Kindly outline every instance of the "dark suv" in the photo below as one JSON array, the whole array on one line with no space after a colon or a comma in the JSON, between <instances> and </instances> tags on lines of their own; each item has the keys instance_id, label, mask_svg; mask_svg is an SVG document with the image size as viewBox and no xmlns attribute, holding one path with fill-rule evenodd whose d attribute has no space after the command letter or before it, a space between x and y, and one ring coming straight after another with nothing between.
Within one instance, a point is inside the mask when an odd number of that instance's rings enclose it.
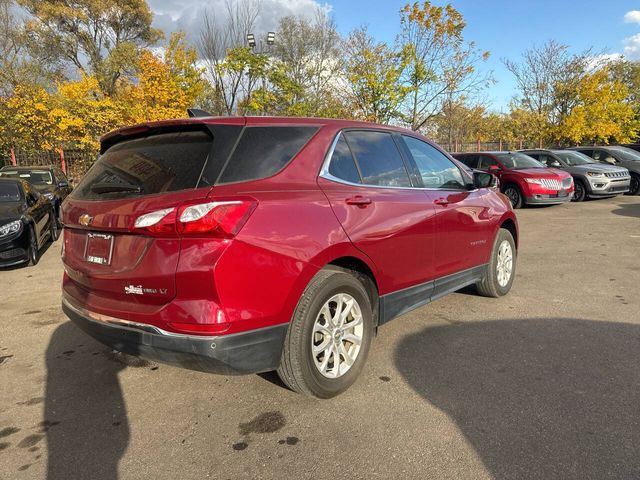
<instances>
[{"instance_id":1,"label":"dark suv","mask_svg":"<svg viewBox=\"0 0 640 480\"><path fill-rule=\"evenodd\" d=\"M47 166L43 167L37 166L22 166L18 167L6 166L0 169L0 177L17 178L27 181L32 184L37 191L48 199L53 205L59 225L60 225L60 207L63 201L68 195L72 189L66 176L59 167Z\"/></svg>"},{"instance_id":2,"label":"dark suv","mask_svg":"<svg viewBox=\"0 0 640 480\"><path fill-rule=\"evenodd\" d=\"M582 201L588 197L609 197L629 192L630 177L629 172L626 168L599 163L580 152L569 150L540 150L524 150L523 152L548 167L561 169L571 174L574 179L575 189L573 201Z\"/></svg>"},{"instance_id":3,"label":"dark suv","mask_svg":"<svg viewBox=\"0 0 640 480\"><path fill-rule=\"evenodd\" d=\"M111 133L102 138L100 158L63 204L64 238L63 309L69 317L89 334L114 349L198 370L233 374L276 370L289 388L318 397L332 397L347 388L362 370L375 330L393 318L465 286L475 284L482 295L497 297L509 292L514 278L518 232L516 219L506 198L488 188L494 177L485 173L471 174L439 148L415 132L387 126L340 120L287 118L223 118L205 117L140 125Z\"/></svg>"},{"instance_id":4,"label":"dark suv","mask_svg":"<svg viewBox=\"0 0 640 480\"><path fill-rule=\"evenodd\" d=\"M582 153L601 163L613 165L626 168L629 172L631 177L628 195L640 195L640 153L632 149L622 146L592 146L588 147L584 147L575 147L571 149Z\"/></svg>"}]
</instances>

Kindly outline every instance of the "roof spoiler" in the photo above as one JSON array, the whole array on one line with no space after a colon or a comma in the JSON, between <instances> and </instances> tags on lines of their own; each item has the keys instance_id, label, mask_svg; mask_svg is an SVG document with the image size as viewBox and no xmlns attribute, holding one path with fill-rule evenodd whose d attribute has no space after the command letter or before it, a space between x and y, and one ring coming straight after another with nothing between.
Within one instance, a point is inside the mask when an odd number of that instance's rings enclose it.
<instances>
[{"instance_id":1,"label":"roof spoiler","mask_svg":"<svg viewBox=\"0 0 640 480\"><path fill-rule=\"evenodd\" d=\"M210 117L213 116L209 113L203 110L194 108L187 109L187 110L189 118L200 117Z\"/></svg>"}]
</instances>

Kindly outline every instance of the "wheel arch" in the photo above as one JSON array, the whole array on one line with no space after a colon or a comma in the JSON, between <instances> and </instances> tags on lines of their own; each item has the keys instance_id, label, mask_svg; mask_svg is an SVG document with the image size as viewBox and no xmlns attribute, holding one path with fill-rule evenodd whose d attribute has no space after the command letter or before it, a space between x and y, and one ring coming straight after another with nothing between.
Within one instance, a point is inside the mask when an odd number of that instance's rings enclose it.
<instances>
[{"instance_id":1,"label":"wheel arch","mask_svg":"<svg viewBox=\"0 0 640 480\"><path fill-rule=\"evenodd\" d=\"M519 243L517 222L512 218L507 217L500 222L499 228L501 229L503 228L509 231L513 237L517 250Z\"/></svg>"}]
</instances>

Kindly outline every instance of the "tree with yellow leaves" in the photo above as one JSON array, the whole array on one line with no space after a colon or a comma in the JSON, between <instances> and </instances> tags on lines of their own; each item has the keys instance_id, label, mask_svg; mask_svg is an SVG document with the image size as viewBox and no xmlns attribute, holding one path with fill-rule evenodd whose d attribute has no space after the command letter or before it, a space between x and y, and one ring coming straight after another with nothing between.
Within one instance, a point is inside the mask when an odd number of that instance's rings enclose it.
<instances>
[{"instance_id":1,"label":"tree with yellow leaves","mask_svg":"<svg viewBox=\"0 0 640 480\"><path fill-rule=\"evenodd\" d=\"M577 89L577 99L578 103L558 127L555 133L558 142L578 144L583 143L602 143L607 144L611 142L624 143L631 141L638 134L639 126L632 106L625 102L628 92L627 87L621 81L611 79L608 68L604 67L594 72L585 75L580 79Z\"/></svg>"},{"instance_id":2,"label":"tree with yellow leaves","mask_svg":"<svg viewBox=\"0 0 640 480\"><path fill-rule=\"evenodd\" d=\"M194 105L197 98L203 93L205 84L202 78L202 72L196 65L197 53L193 48L186 45L183 33L176 33L172 35L167 49L164 54L164 60L149 50L143 50L139 57L137 68L137 84L131 84L124 88L120 96L122 100L130 106L129 115L134 123L184 117L186 113L186 109Z\"/></svg>"}]
</instances>

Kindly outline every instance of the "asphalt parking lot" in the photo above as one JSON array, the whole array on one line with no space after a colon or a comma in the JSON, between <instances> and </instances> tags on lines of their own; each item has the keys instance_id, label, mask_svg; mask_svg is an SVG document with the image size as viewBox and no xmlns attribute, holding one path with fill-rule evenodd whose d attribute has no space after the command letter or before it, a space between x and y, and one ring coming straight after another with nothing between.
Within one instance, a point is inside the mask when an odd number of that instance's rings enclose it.
<instances>
[{"instance_id":1,"label":"asphalt parking lot","mask_svg":"<svg viewBox=\"0 0 640 480\"><path fill-rule=\"evenodd\" d=\"M516 281L509 296L496 300L474 296L472 291L459 292L399 318L380 329L361 379L346 393L330 401L311 400L284 389L275 375L224 377L182 370L112 353L70 324L60 310L60 240L46 251L38 266L1 271L0 342L0 479L127 479L276 478L569 479L640 479L640 197L621 197L568 205L518 210L521 238Z\"/></svg>"}]
</instances>

